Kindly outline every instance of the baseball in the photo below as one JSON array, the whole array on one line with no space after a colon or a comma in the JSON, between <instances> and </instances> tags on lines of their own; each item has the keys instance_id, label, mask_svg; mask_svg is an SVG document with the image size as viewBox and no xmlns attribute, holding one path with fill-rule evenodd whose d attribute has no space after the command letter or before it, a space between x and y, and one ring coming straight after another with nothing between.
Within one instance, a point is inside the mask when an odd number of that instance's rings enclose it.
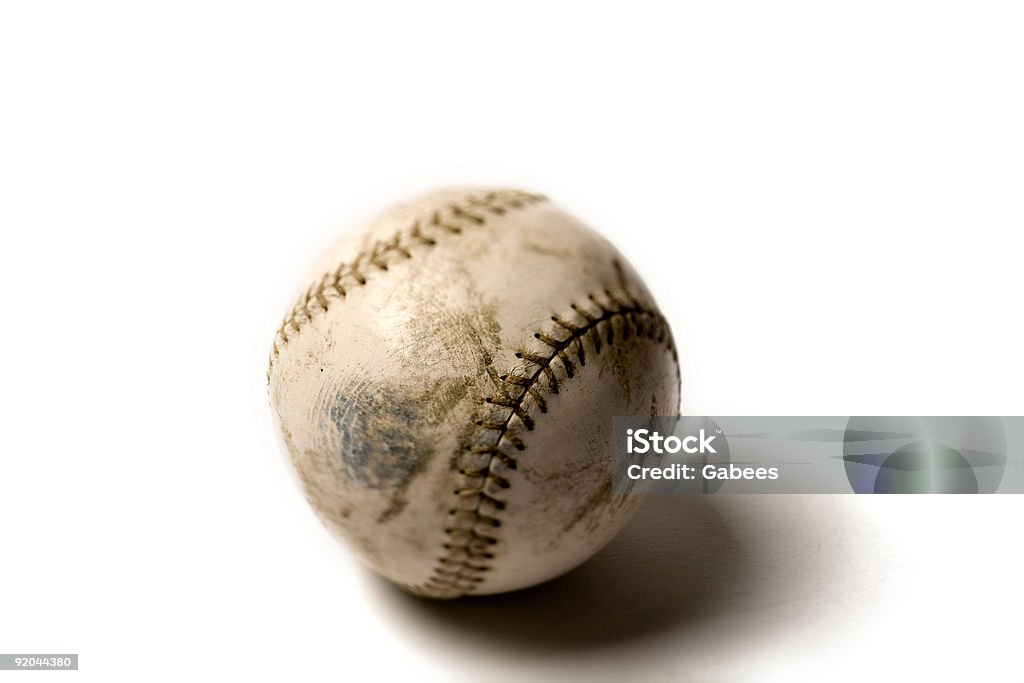
<instances>
[{"instance_id":1,"label":"baseball","mask_svg":"<svg viewBox=\"0 0 1024 683\"><path fill-rule=\"evenodd\" d=\"M275 335L268 372L269 397L276 426L305 494L320 519L376 571L412 593L439 598L510 591L547 581L579 565L609 541L634 513L643 497L612 492L611 432L613 415L675 414L680 399L679 371L671 331L639 276L609 242L539 194L505 190L444 190L398 205L328 251Z\"/></svg>"}]
</instances>

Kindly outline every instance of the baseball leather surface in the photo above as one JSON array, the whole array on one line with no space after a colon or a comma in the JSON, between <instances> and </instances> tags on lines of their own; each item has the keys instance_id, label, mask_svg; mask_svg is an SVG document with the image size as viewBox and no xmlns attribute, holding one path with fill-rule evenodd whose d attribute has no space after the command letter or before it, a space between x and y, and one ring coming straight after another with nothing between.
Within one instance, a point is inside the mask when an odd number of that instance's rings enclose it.
<instances>
[{"instance_id":1,"label":"baseball leather surface","mask_svg":"<svg viewBox=\"0 0 1024 683\"><path fill-rule=\"evenodd\" d=\"M343 538L375 570L411 592L444 598L509 591L546 581L579 565L613 537L639 505L641 496L613 494L611 482L611 425L615 415L675 414L679 400L678 368L671 333L639 277L607 241L539 195L512 190L447 190L398 206L328 253L276 334L268 372L270 400L277 427L310 503L328 528Z\"/></svg>"}]
</instances>

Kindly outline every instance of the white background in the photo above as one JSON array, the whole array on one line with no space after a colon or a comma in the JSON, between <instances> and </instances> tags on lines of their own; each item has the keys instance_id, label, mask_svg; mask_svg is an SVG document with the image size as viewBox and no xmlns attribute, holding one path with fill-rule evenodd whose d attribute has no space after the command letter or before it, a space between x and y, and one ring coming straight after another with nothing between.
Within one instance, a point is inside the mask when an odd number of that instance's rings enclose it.
<instances>
[{"instance_id":1,"label":"white background","mask_svg":"<svg viewBox=\"0 0 1024 683\"><path fill-rule=\"evenodd\" d=\"M727 497L662 501L649 506L612 546L576 573L551 586L491 601L432 605L408 599L361 569L309 512L277 446L266 404L264 370L273 332L309 264L346 222L406 193L454 182L509 184L543 192L608 235L645 275L673 325L682 353L685 411L695 414L1023 414L1020 235L1024 213L1024 15L1018 2L849 2L845 3L362 3L346 10L340 3L4 3L0 12L0 593L0 652L80 652L79 673L1 674L59 680L580 680L783 680L1020 677L1019 617L1024 600L1020 497Z\"/></svg>"}]
</instances>

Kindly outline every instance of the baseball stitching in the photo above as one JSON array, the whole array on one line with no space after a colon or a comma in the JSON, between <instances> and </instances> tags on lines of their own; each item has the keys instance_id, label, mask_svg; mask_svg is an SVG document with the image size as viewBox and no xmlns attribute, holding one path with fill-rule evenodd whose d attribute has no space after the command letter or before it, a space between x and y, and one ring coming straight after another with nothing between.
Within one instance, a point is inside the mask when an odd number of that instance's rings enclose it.
<instances>
[{"instance_id":1,"label":"baseball stitching","mask_svg":"<svg viewBox=\"0 0 1024 683\"><path fill-rule=\"evenodd\" d=\"M412 247L434 247L441 235L462 233L468 227L485 225L491 215L503 216L511 210L522 209L548 200L545 196L516 190L499 190L478 195L470 194L458 201L449 203L426 216L415 220L409 226L396 232L390 240L376 241L370 248L358 253L353 261L343 263L314 282L293 306L276 332L269 360L267 374L268 383L275 362L288 342L297 335L317 314L326 312L334 301L345 299L349 290L366 285L371 269L387 272L390 260L412 258Z\"/></svg>"},{"instance_id":2,"label":"baseball stitching","mask_svg":"<svg viewBox=\"0 0 1024 683\"><path fill-rule=\"evenodd\" d=\"M559 384L572 377L587 363L584 342L589 341L594 354L599 356L603 344L611 346L616 340L615 321L621 321L618 337L624 342L633 335L665 344L676 366L678 383L678 358L667 322L657 311L638 302L626 288L622 271L616 263L620 281L618 291L606 288L599 293L589 295L585 304L570 304L571 314L551 316L551 329L539 331L533 337L551 349L546 355L520 350L514 355L524 363L508 374L499 376L498 391L483 400L475 436L465 447L459 485L455 492L457 504L449 512L449 521L444 531L448 538L431 576L422 586L407 587L414 592L439 597L459 597L471 592L486 579L483 574L491 570L498 538L493 530L501 526L500 514L508 505L501 492L511 486L510 480L492 471L497 462L510 471L517 469L517 460L508 450L523 451L526 446L511 427L514 418L528 431L535 429L535 420L526 406L529 399L541 414L548 411L545 394L559 394ZM558 360L561 374L553 365Z\"/></svg>"}]
</instances>

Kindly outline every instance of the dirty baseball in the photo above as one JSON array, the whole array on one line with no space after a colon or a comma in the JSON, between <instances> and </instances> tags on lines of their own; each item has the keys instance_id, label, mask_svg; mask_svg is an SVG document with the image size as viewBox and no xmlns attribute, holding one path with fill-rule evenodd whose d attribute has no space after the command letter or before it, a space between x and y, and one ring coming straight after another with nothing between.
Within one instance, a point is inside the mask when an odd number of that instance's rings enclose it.
<instances>
[{"instance_id":1,"label":"dirty baseball","mask_svg":"<svg viewBox=\"0 0 1024 683\"><path fill-rule=\"evenodd\" d=\"M608 241L541 195L513 190L444 190L397 205L338 244L320 262L274 337L268 372L269 396L276 427L306 496L319 518L373 569L412 593L440 598L511 591L547 581L578 566L611 539L635 511L642 497L613 493L610 456L612 416L675 414L679 401L679 371L670 329L638 274Z\"/></svg>"}]
</instances>

